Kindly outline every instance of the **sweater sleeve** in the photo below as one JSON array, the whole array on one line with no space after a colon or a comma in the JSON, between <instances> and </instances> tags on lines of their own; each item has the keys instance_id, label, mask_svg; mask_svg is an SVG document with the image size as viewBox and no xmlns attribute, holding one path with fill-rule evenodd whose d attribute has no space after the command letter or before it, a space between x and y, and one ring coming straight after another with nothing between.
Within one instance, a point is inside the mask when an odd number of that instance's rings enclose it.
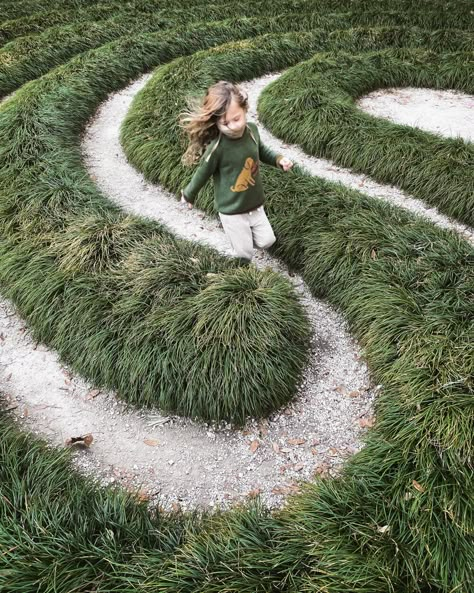
<instances>
[{"instance_id":1,"label":"sweater sleeve","mask_svg":"<svg viewBox=\"0 0 474 593\"><path fill-rule=\"evenodd\" d=\"M259 157L260 161L273 166L279 167L279 163L283 156L282 154L275 152L267 146L262 142L260 136L257 126L255 124L255 130L258 136L259 148Z\"/></svg>"},{"instance_id":2,"label":"sweater sleeve","mask_svg":"<svg viewBox=\"0 0 474 593\"><path fill-rule=\"evenodd\" d=\"M217 151L218 139L209 144L199 163L199 164L190 181L183 191L185 199L189 202L193 204L197 195L202 188L215 171L218 163L218 149Z\"/></svg>"}]
</instances>

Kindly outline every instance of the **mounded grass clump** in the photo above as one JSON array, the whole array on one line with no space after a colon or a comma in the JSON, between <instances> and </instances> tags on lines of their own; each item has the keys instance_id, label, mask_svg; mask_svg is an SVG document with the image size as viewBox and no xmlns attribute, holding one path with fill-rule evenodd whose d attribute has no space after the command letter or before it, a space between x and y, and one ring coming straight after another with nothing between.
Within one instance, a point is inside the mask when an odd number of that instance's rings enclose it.
<instances>
[{"instance_id":1,"label":"mounded grass clump","mask_svg":"<svg viewBox=\"0 0 474 593\"><path fill-rule=\"evenodd\" d=\"M97 217L71 224L57 241L53 238L45 253L37 253L34 245L26 249L26 242L15 248L3 240L1 246L2 265L0 276L4 294L14 299L21 313L29 319L35 338L48 343L75 368L101 385L116 389L125 400L139 407L157 406L163 411L211 421L243 424L247 418L264 416L291 400L307 357L309 326L290 283L272 271L259 272L254 268L240 268L237 263L217 255L213 250L176 240L153 224L143 225L129 217L108 217L107 223ZM16 273L21 265L23 274Z\"/></svg>"},{"instance_id":2,"label":"mounded grass clump","mask_svg":"<svg viewBox=\"0 0 474 593\"><path fill-rule=\"evenodd\" d=\"M379 181L397 185L447 214L474 227L474 145L461 139L445 138L408 126L404 126L371 116L358 109L354 101L360 96L378 88L398 86L411 86L474 92L474 83L470 62L471 52L441 53L423 49L388 49L383 51L353 55L343 52L317 55L291 69L264 91L259 107L259 113L265 123L275 134L289 142L299 144L308 153L332 159L338 164L369 175Z\"/></svg>"},{"instance_id":3,"label":"mounded grass clump","mask_svg":"<svg viewBox=\"0 0 474 593\"><path fill-rule=\"evenodd\" d=\"M131 591L222 592L316 591L358 593L469 593L473 588L474 517L472 369L472 248L454 234L359 193L304 175L297 167L289 175L264 167L268 210L279 240L274 251L291 266L302 271L312 290L340 307L364 346L374 376L384 387L377 403L377 424L367 437L367 446L347 464L338 480L317 480L278 513L271 514L255 505L195 521L175 515L146 522L141 508L84 488L66 465L53 460L58 453L44 451L0 421L0 587L9 592ZM252 277L233 279L237 269L214 253L205 267L203 250L172 238L158 225L123 215L98 193L82 170L76 135L105 95L157 64L234 38L243 40L162 68L135 104L143 108L141 121L135 110L123 134L129 150L171 189L184 184L176 117L186 97L222 76L240 80L293 65L320 50L329 51L327 32L245 39L265 32L289 30L294 19L286 15L278 19L238 19L224 23L197 24L168 32L123 39L78 57L20 91L0 112L0 168L1 282L37 332L43 332L55 347L69 348L77 366L95 365L115 377L118 352L110 333L126 336L128 353L133 354L135 310L153 312L165 302L184 301L211 288L198 311L204 314L199 339L207 337L206 322L214 330L206 307L217 293L219 301L232 290L252 301ZM471 27L470 3L397 3L401 22L410 18L422 26L444 26L447 9L452 26ZM389 31L335 31L330 38L346 44L335 49L380 49L383 39L398 43L403 32ZM447 34L412 30L413 44L434 43L447 44ZM138 135L152 135L155 145L144 142L141 154L129 134L133 125ZM355 10L370 21L374 9L372 2L358 2ZM159 164L152 168L149 150L159 148ZM199 203L210 210L210 194L205 192ZM77 516L66 506L69 499L81 509ZM465 44L468 37L457 31L451 38ZM166 283L166 279L184 274L185 281ZM263 286L272 279L263 273L258 277ZM387 4L377 5L383 19ZM52 454L44 464L38 455ZM84 490L89 504L79 501ZM279 290L268 301L273 306Z\"/></svg>"}]
</instances>

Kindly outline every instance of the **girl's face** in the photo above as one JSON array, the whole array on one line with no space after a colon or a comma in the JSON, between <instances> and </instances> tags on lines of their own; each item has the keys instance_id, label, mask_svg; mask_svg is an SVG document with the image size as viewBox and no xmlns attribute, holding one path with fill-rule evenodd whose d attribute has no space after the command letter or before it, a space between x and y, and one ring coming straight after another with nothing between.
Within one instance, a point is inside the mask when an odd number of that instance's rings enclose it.
<instances>
[{"instance_id":1,"label":"girl's face","mask_svg":"<svg viewBox=\"0 0 474 593\"><path fill-rule=\"evenodd\" d=\"M245 130L246 124L246 112L239 104L236 99L233 98L226 113L219 118L218 123L218 128L225 134L233 138L238 138L242 136Z\"/></svg>"}]
</instances>

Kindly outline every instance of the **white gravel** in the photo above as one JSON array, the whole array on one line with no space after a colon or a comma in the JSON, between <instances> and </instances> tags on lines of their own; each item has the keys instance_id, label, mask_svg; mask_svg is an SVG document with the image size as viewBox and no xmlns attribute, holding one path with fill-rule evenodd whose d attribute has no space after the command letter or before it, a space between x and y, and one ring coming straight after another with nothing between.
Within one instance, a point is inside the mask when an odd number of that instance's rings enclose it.
<instances>
[{"instance_id":1,"label":"white gravel","mask_svg":"<svg viewBox=\"0 0 474 593\"><path fill-rule=\"evenodd\" d=\"M446 137L457 137L472 142L474 141L474 97L454 90L441 90L410 87L391 88L376 90L361 98L357 103L362 110L374 116L388 119L396 123L416 127Z\"/></svg>"},{"instance_id":2,"label":"white gravel","mask_svg":"<svg viewBox=\"0 0 474 593\"><path fill-rule=\"evenodd\" d=\"M345 458L360 449L363 428L371 424L373 399L380 386L371 386L367 369L342 317L325 303L312 298L300 278L290 278L311 321L313 330L311 363L306 370L293 405L263 422L250 421L243 430L235 431L228 427L211 427L180 418L160 416L159 411L131 412L112 393L98 392L89 384L60 364L57 355L42 345L33 344L28 330L7 301L0 301L0 389L6 393L21 425L47 437L52 444L62 445L67 438L87 433L95 435L91 448L78 449L74 457L76 465L81 471L100 477L102 483L117 483L129 488L138 488L154 501L158 497L165 508L180 506L185 509L211 505L227 506L245 497L259 494L270 508L282 504L287 494L298 489L298 480L311 479L314 474L333 475L339 470ZM100 108L88 127L83 142L84 159L91 175L102 191L126 210L161 221L182 237L207 243L224 253L231 253L218 222L196 210L185 210L165 189L150 184L128 164L118 141L119 128L133 97L148 79L148 75L113 95ZM339 181L373 195L394 201L445 226L454 224L417 201L406 197L394 187L377 185L365 176L356 176L321 159L315 159L273 138L260 126L262 139L276 150L280 150L314 174ZM251 101L250 119L257 120L255 108L258 95L267 84L276 78L278 73L245 84ZM288 276L284 266L266 254L258 254L256 264L271 267Z\"/></svg>"}]
</instances>

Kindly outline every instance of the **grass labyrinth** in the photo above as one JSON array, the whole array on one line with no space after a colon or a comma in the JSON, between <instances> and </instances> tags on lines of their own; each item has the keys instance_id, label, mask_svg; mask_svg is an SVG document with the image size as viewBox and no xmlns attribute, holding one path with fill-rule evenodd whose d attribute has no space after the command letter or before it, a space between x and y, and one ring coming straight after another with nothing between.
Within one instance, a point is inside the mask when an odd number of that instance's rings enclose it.
<instances>
[{"instance_id":1,"label":"grass labyrinth","mask_svg":"<svg viewBox=\"0 0 474 593\"><path fill-rule=\"evenodd\" d=\"M175 9L170 2L114 2L29 0L21 3L0 1L0 95L17 92L0 107L0 289L11 298L37 338L58 351L64 361L98 385L115 389L128 401L202 419L243 423L247 417L266 415L290 400L308 356L308 323L291 285L275 272L244 269L210 249L175 237L159 223L126 214L101 194L84 169L78 144L84 125L107 95L155 67L156 72L135 100L121 132L126 156L149 180L177 193L189 174L180 164L182 148L175 119L187 96L222 78L243 81L286 68L286 72L263 92L259 107L261 121L283 140L404 189L456 220L473 227L474 145L364 116L353 104L360 95L388 85L455 89L474 94L473 14L471 2L382 2L320 0L246 3L190 2L189 9ZM474 323L474 249L464 238L395 206L306 173L297 166L289 176L263 166L269 214L279 240L273 253L302 275L312 292L340 309L363 348L372 374L384 388L376 403L376 425L369 431L364 449L352 458L338 479L315 479L281 511L270 513L257 502L215 514L149 513L146 504L124 491L99 488L70 470L68 455L20 432L7 413L0 411L0 590L7 592L138 591L262 591L469 593L474 587ZM209 188L201 194L196 206L212 214L212 196Z\"/></svg>"}]
</instances>

